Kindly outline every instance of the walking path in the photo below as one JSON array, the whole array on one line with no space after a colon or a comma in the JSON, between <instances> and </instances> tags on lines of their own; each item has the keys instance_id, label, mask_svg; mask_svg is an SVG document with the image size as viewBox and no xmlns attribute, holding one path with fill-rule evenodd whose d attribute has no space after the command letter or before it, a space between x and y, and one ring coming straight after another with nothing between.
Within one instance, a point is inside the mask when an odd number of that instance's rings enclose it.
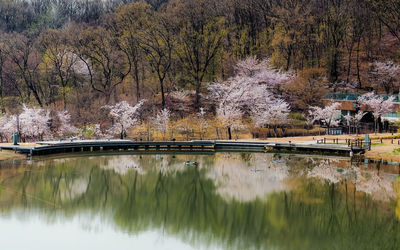
<instances>
[{"instance_id":1,"label":"walking path","mask_svg":"<svg viewBox=\"0 0 400 250\"><path fill-rule=\"evenodd\" d=\"M224 141L204 140L182 141L145 142L139 142L127 140L68 140L66 141L55 141L39 142L35 145L0 145L0 150L8 150L26 154L31 156L78 152L91 151L103 151L116 150L120 151L135 150L186 150L190 151L231 150L281 151L280 150L288 151L307 152L333 154L350 155L350 152L359 153L364 153L366 149L360 146L351 146L339 144L318 144L314 142L301 142L297 143L289 142L247 141Z\"/></svg>"}]
</instances>

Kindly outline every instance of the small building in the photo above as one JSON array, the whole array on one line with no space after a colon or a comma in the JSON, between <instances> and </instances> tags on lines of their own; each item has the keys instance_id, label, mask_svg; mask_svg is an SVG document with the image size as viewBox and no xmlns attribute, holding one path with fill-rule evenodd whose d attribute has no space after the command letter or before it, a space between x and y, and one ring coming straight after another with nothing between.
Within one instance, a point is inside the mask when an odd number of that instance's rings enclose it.
<instances>
[{"instance_id":1,"label":"small building","mask_svg":"<svg viewBox=\"0 0 400 250\"><path fill-rule=\"evenodd\" d=\"M333 102L337 102L341 104L341 110L343 116L347 115L351 115L357 112L361 107L357 101L361 94L351 93L339 93L328 93L324 100L324 104L327 105ZM386 99L392 96L396 97L394 101L395 105L395 111L387 114L385 114L381 117L382 121L395 122L400 121L400 104L399 95L379 95ZM371 121L373 123L373 116ZM369 110L363 110L368 112Z\"/></svg>"}]
</instances>

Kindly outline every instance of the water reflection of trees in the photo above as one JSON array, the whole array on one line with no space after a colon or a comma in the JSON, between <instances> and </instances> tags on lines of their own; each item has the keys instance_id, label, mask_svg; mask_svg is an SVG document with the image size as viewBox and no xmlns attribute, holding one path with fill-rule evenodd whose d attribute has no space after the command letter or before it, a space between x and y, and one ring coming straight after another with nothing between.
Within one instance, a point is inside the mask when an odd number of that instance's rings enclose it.
<instances>
[{"instance_id":1,"label":"water reflection of trees","mask_svg":"<svg viewBox=\"0 0 400 250\"><path fill-rule=\"evenodd\" d=\"M357 165L352 165L348 162L333 159L327 160L320 160L316 161L311 159L313 166L308 170L307 176L313 178L318 178L327 181L331 183L343 185L343 183L352 184L352 187L358 192L370 195L373 199L377 200L386 201L386 202L395 200L397 197L396 191L394 187L394 180L390 174L380 171L380 164L376 165L376 169L366 169L362 170L363 166Z\"/></svg>"},{"instance_id":2,"label":"water reflection of trees","mask_svg":"<svg viewBox=\"0 0 400 250\"><path fill-rule=\"evenodd\" d=\"M246 174L245 169L251 174L252 164L261 164L256 167L267 171L259 174L270 174L269 169L274 168L278 169L281 165L289 166L285 171L276 175L290 176L293 171L301 172L300 168L293 170L288 163L293 161L286 159L277 163L275 158L264 158L260 155L253 155L240 164L242 157L218 156L166 156L162 158L153 156L133 157L142 170L132 169L120 172L104 165L117 162L106 157L93 159L80 158L58 163L50 162L39 168L31 166L2 182L4 191L0 195L0 206L4 214L16 209L24 209L28 212L33 209L49 216L72 216L79 213L103 214L104 218L113 221L121 230L131 233L137 233L152 229L161 229L170 234L174 234L194 244L219 244L224 247L241 249L256 248L307 249L374 249L395 248L400 237L398 224L390 203L385 207L371 199L368 195L360 195L356 193L351 181L347 179L336 183L322 182L317 179L298 178L294 189L275 190L265 199L256 195L253 200L228 199L222 195L215 183L216 173L209 175L214 169L213 164L221 167L222 162L226 163L221 175L233 177L234 168L239 168L241 174ZM199 167L182 167L185 160L195 160L201 163ZM307 169L311 170L318 165L318 161L302 165ZM302 162L298 158L294 164L298 165ZM240 177L233 181L241 181Z\"/></svg>"}]
</instances>

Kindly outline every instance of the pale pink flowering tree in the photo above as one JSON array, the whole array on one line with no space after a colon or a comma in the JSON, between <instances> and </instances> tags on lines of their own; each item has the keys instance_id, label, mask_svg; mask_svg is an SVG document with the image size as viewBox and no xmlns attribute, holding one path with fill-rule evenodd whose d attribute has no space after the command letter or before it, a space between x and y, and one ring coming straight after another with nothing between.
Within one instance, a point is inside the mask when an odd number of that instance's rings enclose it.
<instances>
[{"instance_id":1,"label":"pale pink flowering tree","mask_svg":"<svg viewBox=\"0 0 400 250\"><path fill-rule=\"evenodd\" d=\"M17 132L16 124L17 124L16 116L4 115L0 118L0 130L1 140L5 139L8 142L14 132Z\"/></svg>"},{"instance_id":2,"label":"pale pink flowering tree","mask_svg":"<svg viewBox=\"0 0 400 250\"><path fill-rule=\"evenodd\" d=\"M372 69L369 73L369 76L374 83L379 87L382 87L384 91L388 94L389 94L391 90L395 87L395 83L400 75L400 67L392 62L393 61L389 61L383 62L377 61L372 64Z\"/></svg>"},{"instance_id":3,"label":"pale pink flowering tree","mask_svg":"<svg viewBox=\"0 0 400 250\"><path fill-rule=\"evenodd\" d=\"M259 60L254 57L249 57L245 59L237 62L235 68L237 72L237 76L245 77L249 77L249 80L260 84L264 84L268 86L268 88L275 88L283 85L293 79L294 75L289 72L283 72L277 69L272 66L269 59Z\"/></svg>"},{"instance_id":4,"label":"pale pink flowering tree","mask_svg":"<svg viewBox=\"0 0 400 250\"><path fill-rule=\"evenodd\" d=\"M307 127L307 131L308 130L313 127L315 120L314 116L312 114L308 113L309 114L303 114L303 116L305 119L305 123Z\"/></svg>"},{"instance_id":5,"label":"pale pink flowering tree","mask_svg":"<svg viewBox=\"0 0 400 250\"><path fill-rule=\"evenodd\" d=\"M260 86L256 86L252 88L253 83L248 81L249 77L243 77L237 76L234 78L229 79L226 81L220 82L209 85L210 96L208 97L217 101L217 116L222 125L227 129L229 139L232 139L232 129L239 129L241 124L241 118L243 114L243 108L246 106L251 106L254 101L260 97L254 95L261 95L266 91L265 88L260 91L251 91L256 88L258 89L262 88Z\"/></svg>"},{"instance_id":6,"label":"pale pink flowering tree","mask_svg":"<svg viewBox=\"0 0 400 250\"><path fill-rule=\"evenodd\" d=\"M227 129L228 135L228 137L231 141L232 137L232 129L237 130L241 129L242 128L241 119L242 115L242 111L237 105L236 107L234 103L229 103L225 104L220 104L218 108L217 109L217 116L222 125Z\"/></svg>"},{"instance_id":7,"label":"pale pink flowering tree","mask_svg":"<svg viewBox=\"0 0 400 250\"><path fill-rule=\"evenodd\" d=\"M340 108L341 104L336 102L324 107L325 108L317 107L310 107L309 112L309 117L313 117L314 121L319 121L324 122L328 129L328 135L330 131L331 126L332 127L338 126L341 120L341 112Z\"/></svg>"},{"instance_id":8,"label":"pale pink flowering tree","mask_svg":"<svg viewBox=\"0 0 400 250\"><path fill-rule=\"evenodd\" d=\"M101 129L101 125L99 124L94 124L93 128L94 130L94 135L100 138L104 137L106 136Z\"/></svg>"},{"instance_id":9,"label":"pale pink flowering tree","mask_svg":"<svg viewBox=\"0 0 400 250\"><path fill-rule=\"evenodd\" d=\"M229 103L234 103L238 106L248 106L252 105L255 100L259 100L263 98L264 94L267 90L265 86L263 86L251 81L251 79L247 77L236 76L225 81L221 81L213 83L208 86L209 93L209 100L217 101L218 105L226 105Z\"/></svg>"},{"instance_id":10,"label":"pale pink flowering tree","mask_svg":"<svg viewBox=\"0 0 400 250\"><path fill-rule=\"evenodd\" d=\"M367 113L360 110L356 114L352 115L348 115L344 116L345 121L346 119L347 124L349 127L349 133L351 133L352 127L355 128L356 134L358 134L358 130L360 123L362 119Z\"/></svg>"},{"instance_id":11,"label":"pale pink flowering tree","mask_svg":"<svg viewBox=\"0 0 400 250\"><path fill-rule=\"evenodd\" d=\"M253 110L258 110L264 114L269 121L268 124L276 127L276 120L272 117L279 116L279 111L284 101L279 98L279 88L289 81L294 77L291 73L284 73L272 67L267 59L260 61L253 57L250 57L237 63L236 68L237 73L235 76L223 81L216 82L207 86L210 93L209 98L217 101L217 115L221 122L228 130L229 139L232 139L231 128L235 127L240 128L241 124L240 120L244 112L256 114ZM257 120L261 120L261 116L258 116ZM267 107L273 104L273 106Z\"/></svg>"},{"instance_id":12,"label":"pale pink flowering tree","mask_svg":"<svg viewBox=\"0 0 400 250\"><path fill-rule=\"evenodd\" d=\"M77 128L71 124L71 118L70 114L66 111L62 111L57 113L57 116L60 122L60 125L57 130L58 134L63 136L75 134L78 132L78 128Z\"/></svg>"},{"instance_id":13,"label":"pale pink flowering tree","mask_svg":"<svg viewBox=\"0 0 400 250\"><path fill-rule=\"evenodd\" d=\"M164 108L157 113L156 117L153 121L153 124L158 128L156 129L163 133L163 138L165 141L166 135L167 131L168 133L169 128L169 124L171 113L168 109Z\"/></svg>"},{"instance_id":14,"label":"pale pink flowering tree","mask_svg":"<svg viewBox=\"0 0 400 250\"><path fill-rule=\"evenodd\" d=\"M209 124L206 119L206 111L205 113L204 108L200 108L200 110L197 114L197 117L200 130L200 135L201 139L203 139L205 132L209 126Z\"/></svg>"},{"instance_id":15,"label":"pale pink flowering tree","mask_svg":"<svg viewBox=\"0 0 400 250\"><path fill-rule=\"evenodd\" d=\"M209 85L208 88L210 92L209 98L224 102L234 99L237 103L246 105L251 104L255 100L260 100L265 97L264 93L268 90L270 91L266 93L273 92L294 78L294 74L279 71L271 66L268 59L260 61L253 57L248 58L238 62L236 66L237 73L235 76L223 81L219 81Z\"/></svg>"},{"instance_id":16,"label":"pale pink flowering tree","mask_svg":"<svg viewBox=\"0 0 400 250\"><path fill-rule=\"evenodd\" d=\"M236 70L238 75L243 75L252 76L254 75L260 71L266 68L270 68L270 64L268 59L262 60L258 60L255 56L251 56L237 62L235 66L235 70Z\"/></svg>"},{"instance_id":17,"label":"pale pink flowering tree","mask_svg":"<svg viewBox=\"0 0 400 250\"><path fill-rule=\"evenodd\" d=\"M19 125L21 136L32 139L41 139L45 136L51 136L52 134L49 127L50 117L49 111L45 111L44 109L34 108L29 108L24 105L23 108L23 112L19 116Z\"/></svg>"},{"instance_id":18,"label":"pale pink flowering tree","mask_svg":"<svg viewBox=\"0 0 400 250\"><path fill-rule=\"evenodd\" d=\"M282 127L288 123L288 116L290 112L290 108L288 103L281 99L274 98L269 95L264 101L253 106L252 110L252 114L254 122L257 127L263 127L265 126L272 127L274 132L275 136L277 136L277 128Z\"/></svg>"},{"instance_id":19,"label":"pale pink flowering tree","mask_svg":"<svg viewBox=\"0 0 400 250\"><path fill-rule=\"evenodd\" d=\"M368 110L371 110L374 117L375 123L375 134L377 131L377 123L379 118L384 114L392 112L394 108L394 103L395 97L391 96L385 100L382 96L376 95L375 94L371 92L363 95L358 98L358 103L365 105Z\"/></svg>"},{"instance_id":20,"label":"pale pink flowering tree","mask_svg":"<svg viewBox=\"0 0 400 250\"><path fill-rule=\"evenodd\" d=\"M138 121L138 118L140 114L140 110L144 104L144 100L143 100L132 107L128 102L124 101L118 103L114 105L107 105L102 108L109 109L109 115L113 118L114 122L113 126L109 129L108 134L119 134L121 139L126 138L127 130L137 125Z\"/></svg>"},{"instance_id":21,"label":"pale pink flowering tree","mask_svg":"<svg viewBox=\"0 0 400 250\"><path fill-rule=\"evenodd\" d=\"M10 138L14 132L19 132L22 138L27 139L35 140L42 139L45 137L49 137L49 138L53 136L52 132L50 128L50 114L49 110L45 110L40 108L30 108L23 104L23 109L20 115L5 115L0 118L0 132L4 138ZM70 115L66 112L58 112L56 117L60 120L60 124L57 129L58 134L62 134L64 135L70 133L77 133L78 129L70 124Z\"/></svg>"}]
</instances>

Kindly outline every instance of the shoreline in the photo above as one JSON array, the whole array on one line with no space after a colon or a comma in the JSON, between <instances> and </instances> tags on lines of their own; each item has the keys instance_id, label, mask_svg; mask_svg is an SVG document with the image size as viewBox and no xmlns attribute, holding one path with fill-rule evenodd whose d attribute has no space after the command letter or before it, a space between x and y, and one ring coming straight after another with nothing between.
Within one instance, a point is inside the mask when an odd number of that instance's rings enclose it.
<instances>
[{"instance_id":1,"label":"shoreline","mask_svg":"<svg viewBox=\"0 0 400 250\"><path fill-rule=\"evenodd\" d=\"M17 152L7 151L4 150L0 152L0 164L3 161L11 160L24 159L28 157L24 154L22 154Z\"/></svg>"},{"instance_id":2,"label":"shoreline","mask_svg":"<svg viewBox=\"0 0 400 250\"><path fill-rule=\"evenodd\" d=\"M396 135L388 134L373 134L369 136L371 137L372 143L371 151L367 151L363 157L373 160L381 160L400 163L400 139L384 139L381 144L381 140L376 138L388 138L396 136L400 136L400 134L394 134ZM254 141L263 142L302 143L306 143L315 142L318 140L322 140L326 137L327 143L334 144L333 141L335 139L339 139L341 144L345 143L345 139L359 139L364 137L364 135L358 135L360 136L352 135L340 135L336 136L328 135L323 135L319 136L288 137L280 138L257 139L247 138L249 139L241 138L234 141ZM10 160L17 159L23 159L27 156L24 154L4 150L0 152L0 161ZM21 143L20 146L33 146L38 145L35 143ZM9 143L5 143L1 145L13 145Z\"/></svg>"}]
</instances>

